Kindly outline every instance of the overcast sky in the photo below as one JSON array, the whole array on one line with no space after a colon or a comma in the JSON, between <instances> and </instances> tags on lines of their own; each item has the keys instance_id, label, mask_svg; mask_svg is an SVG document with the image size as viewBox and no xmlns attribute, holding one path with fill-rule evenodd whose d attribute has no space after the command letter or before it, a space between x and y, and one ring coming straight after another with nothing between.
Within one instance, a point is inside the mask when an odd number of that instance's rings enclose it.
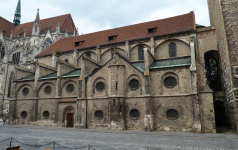
<instances>
[{"instance_id":1,"label":"overcast sky","mask_svg":"<svg viewBox=\"0 0 238 150\"><path fill-rule=\"evenodd\" d=\"M40 11L40 18L43 19L61 15L70 13L71 14L75 24L78 28L80 33L89 33L101 30L109 29L133 24L155 20L166 18L183 14L188 13L191 11L195 11L196 19L196 23L201 25L210 26L209 17L207 4L207 0L21 0L21 23L24 23L34 21L38 7ZM18 0L0 0L0 16L12 22L14 18L14 14L17 4Z\"/></svg>"}]
</instances>

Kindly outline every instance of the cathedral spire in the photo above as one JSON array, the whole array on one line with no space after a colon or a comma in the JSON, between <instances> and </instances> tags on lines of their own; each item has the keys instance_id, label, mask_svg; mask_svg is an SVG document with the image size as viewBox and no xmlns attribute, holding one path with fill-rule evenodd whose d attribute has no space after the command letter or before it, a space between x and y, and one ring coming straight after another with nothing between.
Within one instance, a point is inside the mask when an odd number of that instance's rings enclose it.
<instances>
[{"instance_id":1,"label":"cathedral spire","mask_svg":"<svg viewBox=\"0 0 238 150\"><path fill-rule=\"evenodd\" d=\"M21 14L21 0L18 0L18 2L15 13L14 17L13 24L16 26L20 24Z\"/></svg>"},{"instance_id":2,"label":"cathedral spire","mask_svg":"<svg viewBox=\"0 0 238 150\"><path fill-rule=\"evenodd\" d=\"M32 35L37 35L37 37L40 33L41 29L41 25L39 12L39 8L37 9L37 13L34 23L33 21Z\"/></svg>"}]
</instances>

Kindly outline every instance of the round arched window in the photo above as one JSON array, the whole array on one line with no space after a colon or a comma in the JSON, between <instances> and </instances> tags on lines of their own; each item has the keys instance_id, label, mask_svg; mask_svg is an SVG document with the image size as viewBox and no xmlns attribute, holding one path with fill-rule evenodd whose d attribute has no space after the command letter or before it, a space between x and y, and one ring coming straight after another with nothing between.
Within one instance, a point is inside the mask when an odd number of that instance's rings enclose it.
<instances>
[{"instance_id":1,"label":"round arched window","mask_svg":"<svg viewBox=\"0 0 238 150\"><path fill-rule=\"evenodd\" d=\"M95 113L95 117L99 119L102 119L103 117L103 112L101 110L97 110Z\"/></svg>"},{"instance_id":2,"label":"round arched window","mask_svg":"<svg viewBox=\"0 0 238 150\"><path fill-rule=\"evenodd\" d=\"M50 116L49 111L45 111L43 112L43 116L45 119L49 118L49 114Z\"/></svg>"},{"instance_id":3,"label":"round arched window","mask_svg":"<svg viewBox=\"0 0 238 150\"><path fill-rule=\"evenodd\" d=\"M27 117L27 112L26 111L22 111L21 114L21 118L24 119Z\"/></svg>"},{"instance_id":4,"label":"round arched window","mask_svg":"<svg viewBox=\"0 0 238 150\"><path fill-rule=\"evenodd\" d=\"M67 91L71 93L72 92L74 91L74 86L71 84L69 84L66 88Z\"/></svg>"},{"instance_id":5,"label":"round arched window","mask_svg":"<svg viewBox=\"0 0 238 150\"><path fill-rule=\"evenodd\" d=\"M48 87L45 87L44 92L45 90L45 94L50 94L52 92L52 88L50 86L46 86Z\"/></svg>"},{"instance_id":6,"label":"round arched window","mask_svg":"<svg viewBox=\"0 0 238 150\"><path fill-rule=\"evenodd\" d=\"M105 84L102 82L98 82L96 85L96 89L99 91L101 91L105 89Z\"/></svg>"},{"instance_id":7,"label":"round arched window","mask_svg":"<svg viewBox=\"0 0 238 150\"><path fill-rule=\"evenodd\" d=\"M178 116L178 111L174 109L169 109L166 113L167 117L170 119L176 119Z\"/></svg>"},{"instance_id":8,"label":"round arched window","mask_svg":"<svg viewBox=\"0 0 238 150\"><path fill-rule=\"evenodd\" d=\"M164 84L165 86L171 88L176 86L177 84L177 82L175 78L173 77L167 77L166 79L165 77Z\"/></svg>"},{"instance_id":9,"label":"round arched window","mask_svg":"<svg viewBox=\"0 0 238 150\"><path fill-rule=\"evenodd\" d=\"M136 79L132 79L129 83L129 87L133 89L135 89L139 88L139 81Z\"/></svg>"},{"instance_id":10,"label":"round arched window","mask_svg":"<svg viewBox=\"0 0 238 150\"><path fill-rule=\"evenodd\" d=\"M29 89L28 88L24 88L22 92L23 92L23 95L28 95L29 91Z\"/></svg>"},{"instance_id":11,"label":"round arched window","mask_svg":"<svg viewBox=\"0 0 238 150\"><path fill-rule=\"evenodd\" d=\"M140 113L139 110L135 109L132 109L130 112L130 117L133 119L138 119L140 117Z\"/></svg>"}]
</instances>

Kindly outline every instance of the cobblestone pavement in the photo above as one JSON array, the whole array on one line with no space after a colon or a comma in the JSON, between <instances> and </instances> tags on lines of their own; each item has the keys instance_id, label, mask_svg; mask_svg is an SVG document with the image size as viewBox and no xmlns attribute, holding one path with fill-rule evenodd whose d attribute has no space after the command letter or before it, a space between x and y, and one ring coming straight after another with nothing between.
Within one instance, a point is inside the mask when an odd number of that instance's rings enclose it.
<instances>
[{"instance_id":1,"label":"cobblestone pavement","mask_svg":"<svg viewBox=\"0 0 238 150\"><path fill-rule=\"evenodd\" d=\"M175 149L180 150L190 149L203 150L238 150L238 136L235 134L198 134L178 132L155 132L133 131L117 131L107 130L85 129L62 128L46 127L22 125L4 125L3 127L1 123L0 128L0 141L7 139L9 140L0 143L0 150L5 150L10 144L10 140L9 138L13 137L12 142L12 146L20 145L23 150L43 150L46 148L53 149L53 143L49 145L41 147L33 147L29 145L43 145L54 141L56 142L55 149L58 150L63 150L67 149L56 144L64 146L74 148L78 148L83 146L82 150L88 150L88 147L84 147L90 144L93 148L90 148L90 150L155 150L171 150ZM26 145L19 143L20 142L25 143Z\"/></svg>"}]
</instances>

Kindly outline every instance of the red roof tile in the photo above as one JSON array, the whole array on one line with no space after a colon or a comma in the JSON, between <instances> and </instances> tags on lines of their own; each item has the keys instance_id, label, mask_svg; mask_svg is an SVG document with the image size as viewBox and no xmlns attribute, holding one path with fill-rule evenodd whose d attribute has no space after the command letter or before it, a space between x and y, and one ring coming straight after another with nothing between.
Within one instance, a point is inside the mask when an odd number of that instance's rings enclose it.
<instances>
[{"instance_id":1,"label":"red roof tile","mask_svg":"<svg viewBox=\"0 0 238 150\"><path fill-rule=\"evenodd\" d=\"M46 32L49 27L51 31L56 30L56 28L58 24L59 21L60 23L60 30L65 32L67 27L67 31L73 33L74 31L75 26L71 16L70 14L65 14L67 15L63 15L50 18L40 20L41 24L41 33L44 32ZM26 23L18 25L15 29L13 35L16 37L20 34L24 33L26 27L26 35L31 35L32 33L33 22L28 22L30 23Z\"/></svg>"},{"instance_id":2,"label":"red roof tile","mask_svg":"<svg viewBox=\"0 0 238 150\"><path fill-rule=\"evenodd\" d=\"M79 49L83 49L96 46L97 45L101 46L104 45L117 43L139 39L148 38L152 37L165 35L179 33L183 32L192 31L194 30L194 17L193 12L190 12L190 13L165 19L152 21L133 25L107 30L97 32L88 34L81 35L73 37L66 38L59 40L53 44L36 56L36 57L40 57L48 55L51 55L57 48L61 53L64 52L71 51L75 48L79 50ZM156 31L152 34L148 34L148 30L146 30L150 28L154 28L157 27ZM118 35L117 36L113 41L108 41L108 37L114 35ZM79 42L80 41L85 41L80 46L76 47L75 46L75 42Z\"/></svg>"},{"instance_id":3,"label":"red roof tile","mask_svg":"<svg viewBox=\"0 0 238 150\"><path fill-rule=\"evenodd\" d=\"M9 37L10 37L11 31L11 30L15 28L14 24L5 19L0 16L0 30L3 30L3 34Z\"/></svg>"}]
</instances>

